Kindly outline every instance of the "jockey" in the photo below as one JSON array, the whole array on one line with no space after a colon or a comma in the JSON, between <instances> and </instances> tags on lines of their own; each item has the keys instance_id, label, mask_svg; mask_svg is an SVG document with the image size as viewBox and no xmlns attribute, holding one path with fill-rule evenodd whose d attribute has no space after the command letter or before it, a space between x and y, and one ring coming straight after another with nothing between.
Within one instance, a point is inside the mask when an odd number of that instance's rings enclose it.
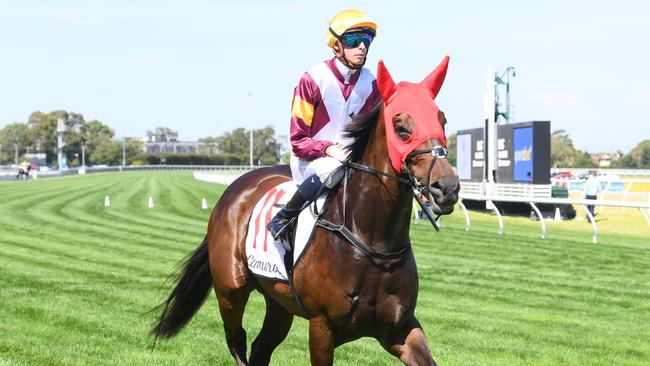
<instances>
[{"instance_id":1,"label":"jockey","mask_svg":"<svg viewBox=\"0 0 650 366\"><path fill-rule=\"evenodd\" d=\"M293 179L299 186L297 191L282 210L266 225L275 240L282 237L289 223L306 203L314 201L325 179L345 161L348 155L345 149L344 129L351 120L352 116L370 111L381 102L381 95L378 89L375 78L364 66L369 47L376 34L377 26L367 15L360 11L351 9L340 12L333 17L326 32L328 47L332 49L334 57L313 67L303 75L294 91L291 117L290 138L292 149L290 164ZM326 184L325 188L332 188L337 182Z\"/></svg>"}]
</instances>

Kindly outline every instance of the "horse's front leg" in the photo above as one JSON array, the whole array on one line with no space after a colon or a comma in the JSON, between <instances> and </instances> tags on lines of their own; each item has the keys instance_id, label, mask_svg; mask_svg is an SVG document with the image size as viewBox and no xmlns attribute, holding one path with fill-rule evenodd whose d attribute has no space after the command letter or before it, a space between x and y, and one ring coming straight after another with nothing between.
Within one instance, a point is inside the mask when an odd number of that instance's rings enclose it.
<instances>
[{"instance_id":1,"label":"horse's front leg","mask_svg":"<svg viewBox=\"0 0 650 366\"><path fill-rule=\"evenodd\" d=\"M405 365L414 366L427 366L436 365L428 346L425 334L418 320L413 316L410 320L405 323L402 327L382 340L379 341L386 350L400 359Z\"/></svg>"},{"instance_id":2,"label":"horse's front leg","mask_svg":"<svg viewBox=\"0 0 650 366\"><path fill-rule=\"evenodd\" d=\"M335 335L328 320L322 316L318 316L309 320L309 344L311 364L313 366L328 366L333 365L333 361L335 344Z\"/></svg>"}]
</instances>

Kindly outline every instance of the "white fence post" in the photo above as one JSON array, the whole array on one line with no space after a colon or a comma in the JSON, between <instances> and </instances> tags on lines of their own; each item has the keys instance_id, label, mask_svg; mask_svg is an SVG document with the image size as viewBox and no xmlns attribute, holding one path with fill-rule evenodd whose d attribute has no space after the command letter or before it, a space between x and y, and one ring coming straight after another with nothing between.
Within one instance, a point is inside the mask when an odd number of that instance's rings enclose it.
<instances>
[{"instance_id":1,"label":"white fence post","mask_svg":"<svg viewBox=\"0 0 650 366\"><path fill-rule=\"evenodd\" d=\"M529 202L529 203L535 212L539 219L541 224L542 231L541 238L544 239L545 239L546 235L546 228L544 218L537 206L536 206L534 202Z\"/></svg>"},{"instance_id":2,"label":"white fence post","mask_svg":"<svg viewBox=\"0 0 650 366\"><path fill-rule=\"evenodd\" d=\"M465 231L468 232L470 231L471 226L470 219L468 211L462 201L462 199L459 199L458 203L463 210L465 215L466 224Z\"/></svg>"},{"instance_id":3,"label":"white fence post","mask_svg":"<svg viewBox=\"0 0 650 366\"><path fill-rule=\"evenodd\" d=\"M650 220L647 214L643 208L639 208L639 209L641 213L644 217L649 227L650 227Z\"/></svg>"},{"instance_id":4,"label":"white fence post","mask_svg":"<svg viewBox=\"0 0 650 366\"><path fill-rule=\"evenodd\" d=\"M597 232L597 228L594 216L590 212L585 204L580 205L585 211L587 215L588 219L591 223L593 228L593 236L592 240L594 244L598 244Z\"/></svg>"},{"instance_id":5,"label":"white fence post","mask_svg":"<svg viewBox=\"0 0 650 366\"><path fill-rule=\"evenodd\" d=\"M490 209L494 211L498 218L499 226L499 235L503 235L504 231L503 219L499 211L497 206L490 200L486 200L486 209Z\"/></svg>"},{"instance_id":6,"label":"white fence post","mask_svg":"<svg viewBox=\"0 0 650 366\"><path fill-rule=\"evenodd\" d=\"M574 199L546 197L515 196L506 194L502 195L482 193L465 193L461 192L459 198L465 200L486 201L486 209L493 210L499 219L500 229L500 234L503 234L503 222L500 213L493 202L516 202L532 204L546 203L547 204L558 204L562 205L567 204L581 206L584 210L592 225L593 231L593 236L592 241L598 244L598 235L597 226L594 218L586 207L587 205L602 206L639 208L649 226L650 226L650 220L648 213L650 209L650 194L648 202L615 201L601 200ZM546 236L546 227L544 222L542 229L544 237ZM537 216L542 216L540 211Z\"/></svg>"}]
</instances>

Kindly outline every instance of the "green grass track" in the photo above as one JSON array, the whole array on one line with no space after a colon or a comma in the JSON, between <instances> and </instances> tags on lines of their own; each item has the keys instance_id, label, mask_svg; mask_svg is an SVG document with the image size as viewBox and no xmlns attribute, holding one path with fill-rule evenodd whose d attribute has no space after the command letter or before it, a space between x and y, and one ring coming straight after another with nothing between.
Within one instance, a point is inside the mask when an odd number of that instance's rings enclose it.
<instances>
[{"instance_id":1,"label":"green grass track","mask_svg":"<svg viewBox=\"0 0 650 366\"><path fill-rule=\"evenodd\" d=\"M165 282L175 265L204 239L209 211L200 209L202 197L212 206L226 187L194 180L190 172L136 172L91 175L16 182L0 182L0 365L232 365L213 294L180 336L151 347L154 341L147 334L157 315L148 311L166 297L171 284ZM460 210L444 220L439 234L424 222L412 226L412 240L421 278L417 314L426 331L433 356L442 365L650 365L650 231L638 211L613 208L599 214L599 244L591 244L591 226L585 222L549 223L547 240L539 239L539 224L524 218L505 217L505 235L499 235L495 216L472 212L472 231L464 232L465 222ZM336 365L401 365L372 339L365 339L342 346L336 352ZM307 321L296 318L290 335L274 354L272 365L309 365ZM264 308L262 296L252 295L244 320L250 344L262 325ZM147 208L147 197L154 197L155 208ZM112 207L104 208L104 196L110 196Z\"/></svg>"}]
</instances>

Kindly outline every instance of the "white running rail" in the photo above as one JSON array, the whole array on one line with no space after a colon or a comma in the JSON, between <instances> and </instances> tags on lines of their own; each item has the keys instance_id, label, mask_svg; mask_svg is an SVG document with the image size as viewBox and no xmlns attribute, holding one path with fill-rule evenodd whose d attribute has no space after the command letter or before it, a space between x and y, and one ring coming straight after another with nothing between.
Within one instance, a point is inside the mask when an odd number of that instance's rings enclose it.
<instances>
[{"instance_id":1,"label":"white running rail","mask_svg":"<svg viewBox=\"0 0 650 366\"><path fill-rule=\"evenodd\" d=\"M557 198L539 198L519 197L500 195L486 195L466 193L461 193L460 196L459 204L465 213L466 221L466 231L470 228L469 214L461 200L466 200L485 201L487 208L495 211L499 220L499 234L503 234L504 229L503 225L503 221L498 209L494 202L515 202L528 203L533 209L540 220L542 231L542 239L546 238L546 229L545 220L535 205L536 203L580 205L585 211L591 222L593 230L593 243L598 243L598 235L596 222L591 214L587 209L587 205L602 206L623 207L638 208L650 227L650 219L646 210L650 210L650 202L641 202L619 201Z\"/></svg>"}]
</instances>

